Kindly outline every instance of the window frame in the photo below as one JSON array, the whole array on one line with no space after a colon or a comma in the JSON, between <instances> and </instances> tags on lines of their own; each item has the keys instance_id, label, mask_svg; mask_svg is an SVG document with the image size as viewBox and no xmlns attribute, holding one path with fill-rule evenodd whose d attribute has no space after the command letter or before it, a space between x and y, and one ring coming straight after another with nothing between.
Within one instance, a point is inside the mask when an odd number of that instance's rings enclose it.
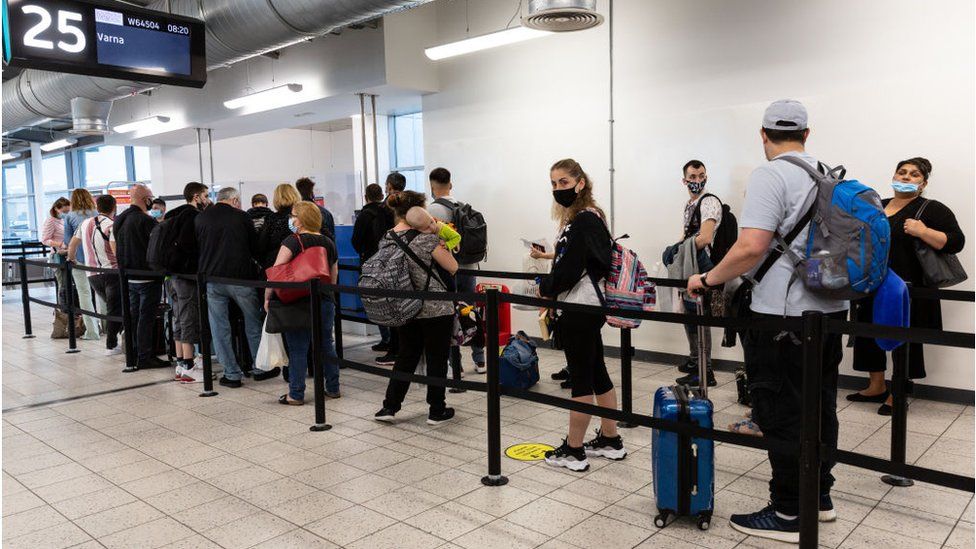
<instances>
[{"instance_id":1,"label":"window frame","mask_svg":"<svg viewBox=\"0 0 976 549\"><path fill-rule=\"evenodd\" d=\"M396 119L405 116L421 115L420 120L421 128L423 124L423 110L416 111L388 116L388 130L389 146L390 172L398 172L407 176L406 172L419 172L423 180L426 159L424 159L424 163L417 165L402 166L398 165L399 159L398 160L396 140L397 141Z\"/></svg>"},{"instance_id":2,"label":"window frame","mask_svg":"<svg viewBox=\"0 0 976 549\"><path fill-rule=\"evenodd\" d=\"M1 229L3 238L18 238L22 240L36 239L38 234L34 183L32 169L32 162L30 158L3 164L2 188L0 188L0 195L2 195L2 213L4 222ZM10 217L7 210L11 200L18 200L26 198L28 213L28 226L27 231L28 235L26 239L11 234L9 227ZM7 183L5 173L6 169L23 164L25 172L26 192L14 194L7 194Z\"/></svg>"}]
</instances>

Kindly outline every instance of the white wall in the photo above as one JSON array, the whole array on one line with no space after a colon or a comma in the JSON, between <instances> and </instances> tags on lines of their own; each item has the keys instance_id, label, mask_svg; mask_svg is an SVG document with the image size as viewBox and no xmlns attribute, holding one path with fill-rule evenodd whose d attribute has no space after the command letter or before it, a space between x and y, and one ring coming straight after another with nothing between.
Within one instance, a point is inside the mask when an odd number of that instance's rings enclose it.
<instances>
[{"instance_id":1,"label":"white wall","mask_svg":"<svg viewBox=\"0 0 976 549\"><path fill-rule=\"evenodd\" d=\"M972 24L976 9L970 0L944 0L930 5L911 0L788 2L762 0L673 2L668 0L614 0L614 23L616 151L616 231L633 236L629 243L651 266L663 248L680 237L681 210L686 194L680 182L680 166L691 157L703 160L709 168L709 187L738 211L749 173L764 160L758 134L762 111L770 101L787 97L802 100L809 108L812 133L807 149L827 163L845 163L851 175L874 186L885 197L896 161L915 155L927 156L935 166L927 194L950 205L971 241L974 237L974 30ZM550 37L438 63L440 92L424 97L426 165L444 165L454 172L456 195L480 207L490 222L491 252L486 268L519 269L523 252L516 238L553 235L547 167L568 155L580 161L596 182L598 199L609 209L608 76L608 24L592 30ZM930 348L926 384L973 389L972 351ZM651 323L634 334L637 347L672 352L688 351L680 328ZM437 42L459 39L465 32L464 3L437 2ZM511 12L508 3L470 3L470 21L502 28ZM946 304L944 315L947 330L974 331L972 304ZM971 273L976 273L972 242L961 256ZM740 359L742 350L716 348L715 356ZM528 314L517 317L523 328L535 330ZM608 1L599 6L606 16Z\"/></svg>"},{"instance_id":2,"label":"white wall","mask_svg":"<svg viewBox=\"0 0 976 549\"><path fill-rule=\"evenodd\" d=\"M309 176L316 180L316 194L325 196L327 205L336 217L336 223L350 223L356 189L351 187L354 181L352 135L350 130L331 132L291 129L287 129L213 141L214 182L219 185L241 185L244 202L248 205L252 194L261 193L271 196L276 185L284 182L292 183L300 177ZM166 195L181 194L184 183L200 179L197 145L178 147L154 147L152 168L154 193ZM207 146L204 142L204 182L210 185L209 157Z\"/></svg>"}]
</instances>

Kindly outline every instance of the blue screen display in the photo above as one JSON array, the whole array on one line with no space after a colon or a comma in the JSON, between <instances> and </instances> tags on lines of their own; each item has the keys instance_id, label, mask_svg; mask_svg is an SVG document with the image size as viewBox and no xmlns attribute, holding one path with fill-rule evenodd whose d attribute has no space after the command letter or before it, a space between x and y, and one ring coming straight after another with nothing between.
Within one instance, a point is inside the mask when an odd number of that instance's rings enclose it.
<instances>
[{"instance_id":1,"label":"blue screen display","mask_svg":"<svg viewBox=\"0 0 976 549\"><path fill-rule=\"evenodd\" d=\"M100 64L106 64L137 69L151 70L174 74L190 75L191 71L190 56L190 37L187 35L96 21L97 59Z\"/></svg>"}]
</instances>

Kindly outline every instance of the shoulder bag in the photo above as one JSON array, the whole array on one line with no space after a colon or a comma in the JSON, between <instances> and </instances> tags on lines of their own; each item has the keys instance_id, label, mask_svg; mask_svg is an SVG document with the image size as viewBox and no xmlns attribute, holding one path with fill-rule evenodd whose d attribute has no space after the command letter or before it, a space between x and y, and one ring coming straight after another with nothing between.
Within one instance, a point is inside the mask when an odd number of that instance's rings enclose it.
<instances>
[{"instance_id":1,"label":"shoulder bag","mask_svg":"<svg viewBox=\"0 0 976 549\"><path fill-rule=\"evenodd\" d=\"M306 282L317 277L322 283L329 283L331 279L330 267L326 247L316 246L306 249L300 236L295 234L301 251L287 263L267 268L265 272L269 282ZM282 303L288 304L308 296L310 292L304 288L276 288L274 292Z\"/></svg>"},{"instance_id":2,"label":"shoulder bag","mask_svg":"<svg viewBox=\"0 0 976 549\"><path fill-rule=\"evenodd\" d=\"M943 288L950 287L965 281L968 277L961 263L955 254L942 253L934 249L917 237L913 241L915 252L922 269L925 286L932 288ZM917 212L914 218L919 221L922 214L930 200L925 200Z\"/></svg>"}]
</instances>

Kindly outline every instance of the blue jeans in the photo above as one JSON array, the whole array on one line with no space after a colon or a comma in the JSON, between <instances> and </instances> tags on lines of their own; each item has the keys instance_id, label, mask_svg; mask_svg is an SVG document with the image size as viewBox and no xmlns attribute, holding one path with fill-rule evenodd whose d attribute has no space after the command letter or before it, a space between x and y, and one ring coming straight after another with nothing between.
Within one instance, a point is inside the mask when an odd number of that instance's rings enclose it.
<instances>
[{"instance_id":1,"label":"blue jeans","mask_svg":"<svg viewBox=\"0 0 976 549\"><path fill-rule=\"evenodd\" d=\"M477 281L475 276L458 274L455 278L458 292L467 293L474 293L476 289ZM472 360L478 364L485 364L485 352L484 347L479 347L471 346L472 356Z\"/></svg>"},{"instance_id":2,"label":"blue jeans","mask_svg":"<svg viewBox=\"0 0 976 549\"><path fill-rule=\"evenodd\" d=\"M263 304L254 288L214 283L208 283L207 288L208 316L217 358L223 367L223 376L229 380L239 380L244 376L233 351L231 328L229 320L229 304L232 299L243 312L245 324L245 331L252 359L252 363L256 362L256 354L260 343L263 326ZM254 372L261 372L256 368Z\"/></svg>"},{"instance_id":3,"label":"blue jeans","mask_svg":"<svg viewBox=\"0 0 976 549\"><path fill-rule=\"evenodd\" d=\"M283 333L288 353L289 398L293 400L304 400L304 394L306 386L306 374L308 366L308 355L311 349L312 337L311 329L295 331L287 331ZM323 355L322 359L325 381L325 387L327 392L339 392L339 371L337 354L335 349L333 329L334 325L335 304L331 301L323 300L321 304L321 339Z\"/></svg>"},{"instance_id":4,"label":"blue jeans","mask_svg":"<svg viewBox=\"0 0 976 549\"><path fill-rule=\"evenodd\" d=\"M161 299L162 294L161 283L157 281L150 281L142 283L129 283L128 294L131 320L135 325L131 327L133 335L132 339L137 355L137 364L142 364L155 356L154 349L153 333L155 320L155 315Z\"/></svg>"},{"instance_id":5,"label":"blue jeans","mask_svg":"<svg viewBox=\"0 0 976 549\"><path fill-rule=\"evenodd\" d=\"M390 343L391 331L390 327L382 326L378 326L379 331L381 338L381 343L388 344Z\"/></svg>"}]
</instances>

